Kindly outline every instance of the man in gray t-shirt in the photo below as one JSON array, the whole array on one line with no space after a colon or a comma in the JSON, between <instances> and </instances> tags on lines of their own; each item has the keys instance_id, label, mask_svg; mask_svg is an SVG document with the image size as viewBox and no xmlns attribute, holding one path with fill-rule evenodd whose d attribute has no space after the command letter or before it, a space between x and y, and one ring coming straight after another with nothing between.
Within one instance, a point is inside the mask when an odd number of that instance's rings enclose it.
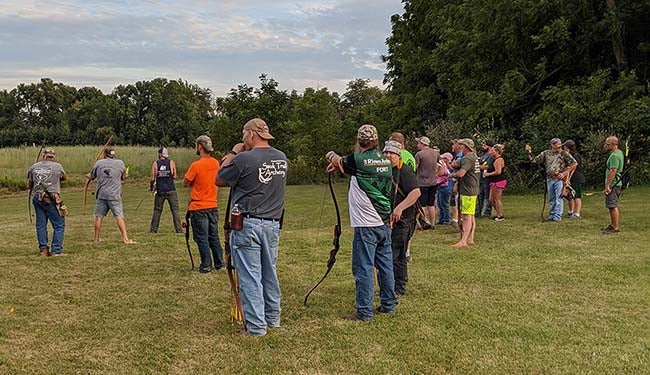
<instances>
[{"instance_id":1,"label":"man in gray t-shirt","mask_svg":"<svg viewBox=\"0 0 650 375\"><path fill-rule=\"evenodd\" d=\"M265 336L269 327L280 327L281 294L276 269L281 220L284 208L284 197L288 167L287 159L284 153L270 146L269 141L273 139L268 126L262 119L256 118L247 122L243 128L243 142L238 144L223 158L215 183L219 186L230 186L233 206L237 205L244 216L242 228L237 230L233 229L230 234L230 241L232 257L239 281L242 307L247 333L254 336Z\"/></svg>"},{"instance_id":2,"label":"man in gray t-shirt","mask_svg":"<svg viewBox=\"0 0 650 375\"><path fill-rule=\"evenodd\" d=\"M65 215L64 207L60 195L61 190L60 182L67 179L66 173L60 163L54 161L55 157L55 153L53 149L47 147L44 151L42 160L32 165L29 170L27 176L27 186L35 192L32 198L36 219L36 229L39 248L41 256L50 256L50 249L48 242L47 221L51 223L53 230L53 236L51 245L51 254L54 256L61 256L64 237L65 225L65 218L61 215Z\"/></svg>"},{"instance_id":3,"label":"man in gray t-shirt","mask_svg":"<svg viewBox=\"0 0 650 375\"><path fill-rule=\"evenodd\" d=\"M433 226L435 222L435 211L436 183L438 168L438 163L440 155L438 150L430 147L431 141L427 136L417 138L419 151L415 154L417 179L421 194L419 198L420 205L424 208L425 212L428 216L430 227L425 227L422 229L427 229Z\"/></svg>"},{"instance_id":4,"label":"man in gray t-shirt","mask_svg":"<svg viewBox=\"0 0 650 375\"><path fill-rule=\"evenodd\" d=\"M474 143L470 138L464 138L457 141L463 155L461 162L460 169L448 177L458 179L458 190L460 195L461 211L461 237L460 241L452 246L457 248L464 247L474 244L474 234L476 225L475 214L477 198L479 191L479 179L480 169L479 160L475 152Z\"/></svg>"},{"instance_id":5,"label":"man in gray t-shirt","mask_svg":"<svg viewBox=\"0 0 650 375\"><path fill-rule=\"evenodd\" d=\"M91 180L97 179L96 197L94 235L94 241L98 243L103 218L105 217L109 209L115 217L124 243L129 244L136 243L131 239L129 239L124 218L122 199L122 183L126 177L126 169L123 161L115 158L115 151L112 147L108 147L104 150L105 158L97 161L87 178Z\"/></svg>"}]
</instances>

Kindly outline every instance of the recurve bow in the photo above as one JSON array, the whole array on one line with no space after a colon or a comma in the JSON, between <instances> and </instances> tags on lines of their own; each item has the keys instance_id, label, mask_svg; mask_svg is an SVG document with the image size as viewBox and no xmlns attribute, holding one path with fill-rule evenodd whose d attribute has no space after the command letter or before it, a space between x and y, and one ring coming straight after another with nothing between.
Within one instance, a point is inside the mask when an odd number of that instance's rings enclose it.
<instances>
[{"instance_id":1,"label":"recurve bow","mask_svg":"<svg viewBox=\"0 0 650 375\"><path fill-rule=\"evenodd\" d=\"M239 292L239 285L235 267L233 266L231 253L230 242L229 238L231 229L230 222L230 209L232 201L232 187L228 199L225 213L225 217L223 226L224 232L224 252L226 263L226 268L228 275L231 288L232 301L230 311L230 319L234 322L242 322L245 331L246 329L245 319L243 317L243 309Z\"/></svg>"},{"instance_id":2,"label":"recurve bow","mask_svg":"<svg viewBox=\"0 0 650 375\"><path fill-rule=\"evenodd\" d=\"M320 280L315 286L311 288L305 297L304 302L304 306L307 306L308 299L312 292L323 282L330 272L334 265L336 261L336 256L339 250L340 246L341 224L341 220L339 208L337 200L334 191L332 183L331 172L328 176L328 184L330 192L334 205L336 213L336 219L337 221L334 227L333 236L333 247L329 253L329 257L327 263L327 269L324 275Z\"/></svg>"},{"instance_id":3,"label":"recurve bow","mask_svg":"<svg viewBox=\"0 0 650 375\"><path fill-rule=\"evenodd\" d=\"M27 199L28 210L28 214L30 222L30 224L33 224L32 216L31 211L31 198L33 190L33 180L31 180L31 186L29 187ZM44 139L39 150L35 163L39 161L41 154L45 144L45 140Z\"/></svg>"}]
</instances>

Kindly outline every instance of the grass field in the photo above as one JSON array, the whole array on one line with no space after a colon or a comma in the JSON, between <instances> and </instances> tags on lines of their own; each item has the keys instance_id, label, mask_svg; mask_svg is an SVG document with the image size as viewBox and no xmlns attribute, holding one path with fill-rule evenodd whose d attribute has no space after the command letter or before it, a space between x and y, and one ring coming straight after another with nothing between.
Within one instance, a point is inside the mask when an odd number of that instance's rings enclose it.
<instances>
[{"instance_id":1,"label":"grass field","mask_svg":"<svg viewBox=\"0 0 650 375\"><path fill-rule=\"evenodd\" d=\"M622 197L622 233L608 237L598 231L609 221L600 195L586 196L582 221L540 222L541 196L504 196L505 223L479 219L475 246L461 251L450 248L458 236L449 226L417 233L413 241L408 295L400 299L396 316L382 315L367 323L343 321L341 317L354 311L354 288L350 263L351 229L344 224L341 249L332 273L310 299L310 307L302 307L303 295L323 274L331 242L334 211L325 186L288 186L286 222L281 238L278 268L283 294L282 328L271 330L265 338L242 337L228 320L229 290L226 272L191 273L183 236L175 233L166 207L158 235L147 233L153 201L148 197L137 212L134 207L147 195L147 185L127 185L124 198L129 233L139 244L123 246L113 219L106 219L100 244L92 244L92 209L81 213L81 191L67 189L63 196L72 213L68 218L63 258L39 258L34 228L28 221L25 195L0 199L0 329L0 374L414 374L555 373L635 374L650 373L650 225L648 218L650 188L630 188ZM345 184L336 185L343 221L348 223ZM187 190L179 187L181 202L187 202ZM220 189L220 203L229 190Z\"/></svg>"}]
</instances>

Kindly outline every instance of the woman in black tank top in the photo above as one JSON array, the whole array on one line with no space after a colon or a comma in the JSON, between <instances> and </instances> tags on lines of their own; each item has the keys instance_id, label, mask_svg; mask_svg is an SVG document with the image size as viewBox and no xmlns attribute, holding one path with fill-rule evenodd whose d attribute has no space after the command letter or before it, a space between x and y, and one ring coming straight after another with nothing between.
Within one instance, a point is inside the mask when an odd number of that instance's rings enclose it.
<instances>
[{"instance_id":1,"label":"woman in black tank top","mask_svg":"<svg viewBox=\"0 0 650 375\"><path fill-rule=\"evenodd\" d=\"M493 167L487 169L484 175L484 177L488 179L490 186L490 192L489 197L491 205L496 210L496 215L493 219L496 221L503 221L504 219L502 212L502 202L501 200L503 192L507 184L505 173L505 162L502 155L504 151L504 145L500 144L496 144L490 149L490 153L494 158Z\"/></svg>"}]
</instances>

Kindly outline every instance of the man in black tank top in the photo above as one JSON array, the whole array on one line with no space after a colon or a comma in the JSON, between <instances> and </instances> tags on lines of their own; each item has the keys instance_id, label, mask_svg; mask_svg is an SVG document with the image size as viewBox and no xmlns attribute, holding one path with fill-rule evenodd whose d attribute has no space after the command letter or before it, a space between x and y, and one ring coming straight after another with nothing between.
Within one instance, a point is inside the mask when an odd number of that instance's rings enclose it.
<instances>
[{"instance_id":1,"label":"man in black tank top","mask_svg":"<svg viewBox=\"0 0 650 375\"><path fill-rule=\"evenodd\" d=\"M154 162L151 169L150 182L150 192L154 192L154 184L155 190L154 208L150 228L150 233L157 233L164 202L168 201L172 215L174 226L176 233L182 233L183 231L179 215L179 209L178 198L174 182L177 176L176 166L173 160L169 159L169 154L167 148L160 148L158 151L158 160Z\"/></svg>"}]
</instances>

